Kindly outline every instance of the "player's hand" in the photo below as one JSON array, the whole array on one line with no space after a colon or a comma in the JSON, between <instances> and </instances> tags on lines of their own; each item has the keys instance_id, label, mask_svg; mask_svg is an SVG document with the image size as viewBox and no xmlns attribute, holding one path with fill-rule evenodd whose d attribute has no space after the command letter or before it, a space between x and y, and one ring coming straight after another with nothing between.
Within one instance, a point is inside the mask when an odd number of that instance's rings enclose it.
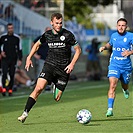
<instances>
[{"instance_id":1,"label":"player's hand","mask_svg":"<svg viewBox=\"0 0 133 133\"><path fill-rule=\"evenodd\" d=\"M67 74L71 73L74 68L75 67L71 64L70 64L63 70L66 71Z\"/></svg>"},{"instance_id":2,"label":"player's hand","mask_svg":"<svg viewBox=\"0 0 133 133\"><path fill-rule=\"evenodd\" d=\"M126 57L130 55L131 53L131 51L126 50L121 53L123 57Z\"/></svg>"},{"instance_id":3,"label":"player's hand","mask_svg":"<svg viewBox=\"0 0 133 133\"><path fill-rule=\"evenodd\" d=\"M1 56L5 58L6 56L5 52L3 50L1 53Z\"/></svg>"},{"instance_id":4,"label":"player's hand","mask_svg":"<svg viewBox=\"0 0 133 133\"><path fill-rule=\"evenodd\" d=\"M28 68L33 67L33 63L32 63L31 59L28 59L27 57L25 68L28 72L29 70L30 69Z\"/></svg>"},{"instance_id":5,"label":"player's hand","mask_svg":"<svg viewBox=\"0 0 133 133\"><path fill-rule=\"evenodd\" d=\"M103 47L101 47L99 48L99 52L103 52L105 49L104 45Z\"/></svg>"}]
</instances>

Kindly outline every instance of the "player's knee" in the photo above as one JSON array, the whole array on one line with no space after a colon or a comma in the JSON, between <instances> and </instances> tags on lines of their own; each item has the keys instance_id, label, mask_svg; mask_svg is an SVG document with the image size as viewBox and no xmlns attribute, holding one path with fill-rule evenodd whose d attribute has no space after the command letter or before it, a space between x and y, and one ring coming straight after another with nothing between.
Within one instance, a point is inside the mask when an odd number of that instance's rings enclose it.
<instances>
[{"instance_id":1,"label":"player's knee","mask_svg":"<svg viewBox=\"0 0 133 133\"><path fill-rule=\"evenodd\" d=\"M41 93L43 89L42 87L38 86L37 87L36 85L35 90L37 93Z\"/></svg>"},{"instance_id":2,"label":"player's knee","mask_svg":"<svg viewBox=\"0 0 133 133\"><path fill-rule=\"evenodd\" d=\"M116 89L117 84L111 84L110 86L110 90L113 91L117 90Z\"/></svg>"}]
</instances>

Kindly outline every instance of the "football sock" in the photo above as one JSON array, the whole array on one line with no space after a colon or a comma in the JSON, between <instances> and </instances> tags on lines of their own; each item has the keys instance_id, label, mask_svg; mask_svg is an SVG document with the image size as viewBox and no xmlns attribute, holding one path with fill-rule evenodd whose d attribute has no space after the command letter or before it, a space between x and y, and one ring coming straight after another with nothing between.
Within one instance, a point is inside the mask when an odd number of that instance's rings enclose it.
<instances>
[{"instance_id":1,"label":"football sock","mask_svg":"<svg viewBox=\"0 0 133 133\"><path fill-rule=\"evenodd\" d=\"M35 99L34 99L31 97L29 97L26 104L24 111L28 113L36 102Z\"/></svg>"},{"instance_id":2,"label":"football sock","mask_svg":"<svg viewBox=\"0 0 133 133\"><path fill-rule=\"evenodd\" d=\"M57 96L59 91L61 91L57 88L55 88L54 94L54 98L55 100Z\"/></svg>"},{"instance_id":3,"label":"football sock","mask_svg":"<svg viewBox=\"0 0 133 133\"><path fill-rule=\"evenodd\" d=\"M58 88L55 88L54 94L54 98L55 100L58 94L59 90Z\"/></svg>"},{"instance_id":4,"label":"football sock","mask_svg":"<svg viewBox=\"0 0 133 133\"><path fill-rule=\"evenodd\" d=\"M114 104L114 98L108 98L108 109L112 109Z\"/></svg>"}]
</instances>

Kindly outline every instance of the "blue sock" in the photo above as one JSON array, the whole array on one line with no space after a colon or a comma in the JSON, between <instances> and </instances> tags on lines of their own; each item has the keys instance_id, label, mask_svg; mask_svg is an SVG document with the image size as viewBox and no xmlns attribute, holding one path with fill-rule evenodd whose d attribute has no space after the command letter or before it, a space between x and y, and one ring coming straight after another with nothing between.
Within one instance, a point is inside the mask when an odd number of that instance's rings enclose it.
<instances>
[{"instance_id":1,"label":"blue sock","mask_svg":"<svg viewBox=\"0 0 133 133\"><path fill-rule=\"evenodd\" d=\"M108 108L113 108L114 102L114 98L108 98Z\"/></svg>"}]
</instances>

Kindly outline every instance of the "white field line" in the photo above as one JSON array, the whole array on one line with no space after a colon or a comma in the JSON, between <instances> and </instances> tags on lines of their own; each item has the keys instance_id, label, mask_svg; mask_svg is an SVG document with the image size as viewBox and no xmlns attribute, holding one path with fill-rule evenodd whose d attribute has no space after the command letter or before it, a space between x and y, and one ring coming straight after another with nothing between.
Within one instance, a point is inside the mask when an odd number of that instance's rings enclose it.
<instances>
[{"instance_id":1,"label":"white field line","mask_svg":"<svg viewBox=\"0 0 133 133\"><path fill-rule=\"evenodd\" d=\"M95 89L103 87L107 87L110 85L107 84L103 84L105 85L97 85L93 86L95 85L91 86L85 86L81 88L80 89L78 85L72 85L72 87L75 87L70 89L70 87L64 91L80 90L83 89L81 90L91 89ZM16 96L5 98L0 99L0 101L4 101L9 100L22 98L30 96L28 95L23 95L21 96ZM45 94L47 93L43 93L41 94ZM78 87L77 88L77 89L74 88ZM19 93L18 92L18 94L19 94ZM20 94L21 94L21 93L20 92Z\"/></svg>"}]
</instances>

